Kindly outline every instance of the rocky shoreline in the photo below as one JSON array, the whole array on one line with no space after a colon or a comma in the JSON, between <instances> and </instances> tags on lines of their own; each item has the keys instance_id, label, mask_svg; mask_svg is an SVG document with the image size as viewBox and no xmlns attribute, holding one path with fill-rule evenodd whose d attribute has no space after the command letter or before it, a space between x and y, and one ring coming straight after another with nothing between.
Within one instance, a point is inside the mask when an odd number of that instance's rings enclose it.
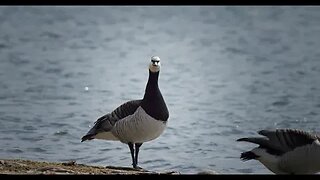
<instances>
[{"instance_id":1,"label":"rocky shoreline","mask_svg":"<svg viewBox=\"0 0 320 180\"><path fill-rule=\"evenodd\" d=\"M105 167L99 166L93 166L81 164L77 164L75 161L65 162L45 162L29 160L13 159L2 159L0 162L0 174L34 174L32 175L43 174L52 175L59 174L80 175L84 174L91 175L129 175L152 174L157 174L161 175L162 174L178 175L181 173L172 171L168 172L153 172L142 169L135 169L128 167L119 167L109 166Z\"/></svg>"}]
</instances>

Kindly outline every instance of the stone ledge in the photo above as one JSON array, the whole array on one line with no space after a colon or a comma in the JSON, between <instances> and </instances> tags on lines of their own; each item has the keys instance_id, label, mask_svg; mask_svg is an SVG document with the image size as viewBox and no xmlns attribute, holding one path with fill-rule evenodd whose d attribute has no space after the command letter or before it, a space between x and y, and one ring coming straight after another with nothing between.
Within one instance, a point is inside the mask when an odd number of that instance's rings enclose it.
<instances>
[{"instance_id":1,"label":"stone ledge","mask_svg":"<svg viewBox=\"0 0 320 180\"><path fill-rule=\"evenodd\" d=\"M99 166L93 166L81 164L78 164L74 161L58 163L59 162L45 162L28 160L14 159L2 159L0 162L0 174L35 174L33 175L42 174L46 174L50 175L59 174L80 175L84 174L91 175L129 175L152 174L157 174L161 175L162 174L178 175L181 173L172 171L168 172L155 172L149 171L142 169L135 169L128 167L119 167L109 166L105 167Z\"/></svg>"}]
</instances>

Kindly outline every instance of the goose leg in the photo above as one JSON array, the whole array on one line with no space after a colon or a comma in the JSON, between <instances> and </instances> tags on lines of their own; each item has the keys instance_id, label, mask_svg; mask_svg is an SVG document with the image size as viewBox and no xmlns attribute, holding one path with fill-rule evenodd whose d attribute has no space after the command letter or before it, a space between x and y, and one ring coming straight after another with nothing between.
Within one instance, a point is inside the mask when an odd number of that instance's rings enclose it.
<instances>
[{"instance_id":1,"label":"goose leg","mask_svg":"<svg viewBox=\"0 0 320 180\"><path fill-rule=\"evenodd\" d=\"M142 144L143 143L135 143L135 163L134 168L135 168L142 169L136 165L138 165L138 155L140 147Z\"/></svg>"},{"instance_id":2,"label":"goose leg","mask_svg":"<svg viewBox=\"0 0 320 180\"><path fill-rule=\"evenodd\" d=\"M135 169L136 164L135 161L134 152L134 148L133 143L129 142L128 144L130 151L132 159L132 164Z\"/></svg>"}]
</instances>

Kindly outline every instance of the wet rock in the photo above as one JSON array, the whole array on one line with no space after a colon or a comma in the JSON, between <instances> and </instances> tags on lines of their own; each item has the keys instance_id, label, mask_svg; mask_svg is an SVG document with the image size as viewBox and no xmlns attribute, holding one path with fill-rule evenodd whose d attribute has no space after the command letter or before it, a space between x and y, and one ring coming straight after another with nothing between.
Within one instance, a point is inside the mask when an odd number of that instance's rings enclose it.
<instances>
[{"instance_id":1,"label":"wet rock","mask_svg":"<svg viewBox=\"0 0 320 180\"><path fill-rule=\"evenodd\" d=\"M76 165L76 161L68 161L70 162L63 163L61 164L68 166L72 166Z\"/></svg>"}]
</instances>

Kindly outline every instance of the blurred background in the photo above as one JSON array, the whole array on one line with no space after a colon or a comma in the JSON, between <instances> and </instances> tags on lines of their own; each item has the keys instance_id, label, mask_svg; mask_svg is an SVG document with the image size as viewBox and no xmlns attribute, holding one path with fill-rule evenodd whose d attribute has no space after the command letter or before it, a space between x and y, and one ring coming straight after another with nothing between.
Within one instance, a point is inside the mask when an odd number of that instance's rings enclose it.
<instances>
[{"instance_id":1,"label":"blurred background","mask_svg":"<svg viewBox=\"0 0 320 180\"><path fill-rule=\"evenodd\" d=\"M160 56L162 64L159 81L159 85L170 112L168 127L158 139L143 144L139 156L139 165L149 170L160 171L174 170L184 173L196 173L202 171L213 171L226 174L258 173L272 173L257 161L243 162L239 159L241 152L249 150L256 145L234 141L241 137L254 136L258 130L280 128L297 128L313 132L319 131L320 87L320 63L319 59L320 29L320 7L292 7L198 6L136 6L44 7L9 7L1 6L0 11L0 158L16 158L51 161L67 161L72 160L91 165L131 166L131 158L128 147L120 142L96 140L81 143L80 140L99 117L113 110L125 101L142 98L148 77L148 65L152 55Z\"/></svg>"}]
</instances>

